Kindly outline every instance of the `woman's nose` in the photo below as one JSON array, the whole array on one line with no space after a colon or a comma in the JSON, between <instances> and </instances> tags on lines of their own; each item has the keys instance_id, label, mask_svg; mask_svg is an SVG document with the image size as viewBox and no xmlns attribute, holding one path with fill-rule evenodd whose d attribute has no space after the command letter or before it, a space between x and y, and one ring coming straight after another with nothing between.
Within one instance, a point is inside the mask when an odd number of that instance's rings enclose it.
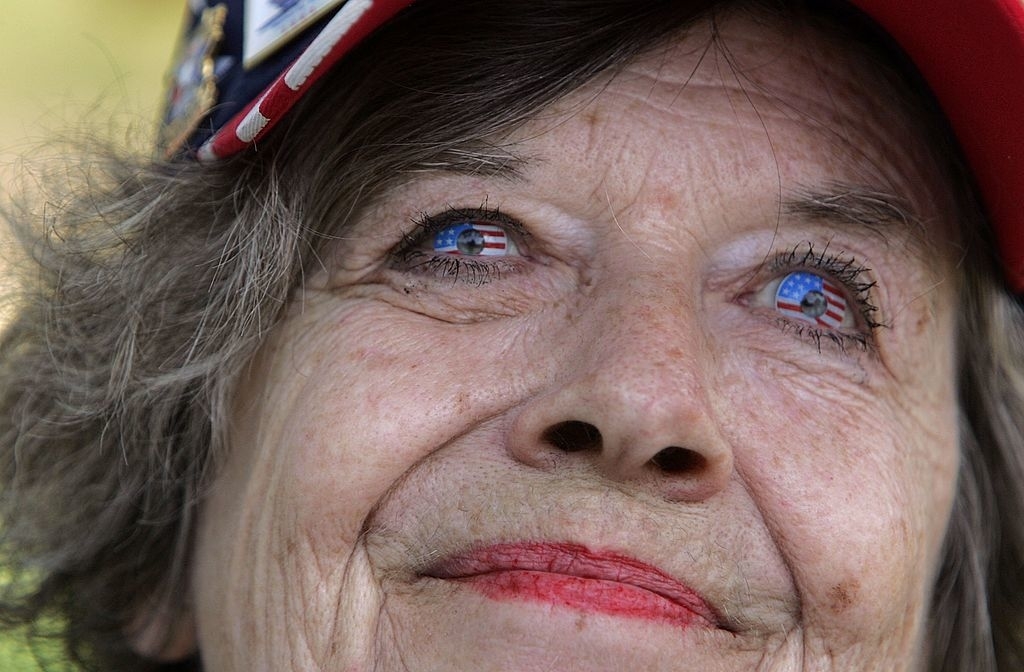
<instances>
[{"instance_id":1,"label":"woman's nose","mask_svg":"<svg viewBox=\"0 0 1024 672\"><path fill-rule=\"evenodd\" d=\"M630 320L597 332L575 351L575 363L563 362L562 381L527 403L514 422L510 437L510 450L517 460L540 469L586 468L597 471L602 477L654 489L668 500L701 502L725 488L733 472L733 452L719 431L703 375L699 342L691 326L687 335L647 311L646 316L633 314Z\"/></svg>"}]
</instances>

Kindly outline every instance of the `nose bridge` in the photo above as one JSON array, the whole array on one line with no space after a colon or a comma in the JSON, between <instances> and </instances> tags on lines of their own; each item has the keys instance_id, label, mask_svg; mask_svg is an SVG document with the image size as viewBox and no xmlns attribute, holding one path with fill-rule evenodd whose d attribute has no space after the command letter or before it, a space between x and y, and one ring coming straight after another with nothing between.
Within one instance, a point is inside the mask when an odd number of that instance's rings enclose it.
<instances>
[{"instance_id":1,"label":"nose bridge","mask_svg":"<svg viewBox=\"0 0 1024 672\"><path fill-rule=\"evenodd\" d=\"M705 367L710 358L694 298L688 288L678 286L679 280L664 272L636 273L620 282L616 288L604 294L590 317L596 324L582 359L581 381L600 404L610 408L632 408L634 412L647 418L646 422L629 423L632 432L657 431L661 423L680 423L693 427L710 421Z\"/></svg>"}]
</instances>

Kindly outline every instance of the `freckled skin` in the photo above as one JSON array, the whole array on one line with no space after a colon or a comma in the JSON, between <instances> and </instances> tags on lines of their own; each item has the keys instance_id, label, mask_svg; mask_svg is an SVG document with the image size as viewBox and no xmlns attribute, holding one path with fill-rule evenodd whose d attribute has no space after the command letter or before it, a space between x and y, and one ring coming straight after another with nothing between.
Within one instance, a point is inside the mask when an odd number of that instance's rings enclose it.
<instances>
[{"instance_id":1,"label":"freckled skin","mask_svg":"<svg viewBox=\"0 0 1024 672\"><path fill-rule=\"evenodd\" d=\"M208 670L700 670L859 671L920 669L929 593L950 509L957 465L953 348L953 280L946 190L912 119L882 105L893 98L863 62L826 39L736 16L718 26L742 81L713 49L697 68L708 27L574 94L517 133L515 151L529 161L520 181L461 175L425 175L366 211L336 252L347 263L310 281L254 363L234 407L230 454L202 511L193 568L196 639ZM690 589L726 620L729 627L691 627L613 612L599 591L623 594L631 588L574 577L532 576L547 591L492 584L496 596L428 573L426 569L468 549L504 543L560 543L649 565ZM878 285L871 296L890 326L875 333L871 350L819 345L787 328L755 291L775 279L762 262L807 243L858 259ZM531 233L500 278L480 286L426 275L397 263L391 253L416 214L487 203L521 222ZM925 246L897 226L884 239L842 224L779 218L779 192L839 182L894 188L933 229ZM544 438L550 427L568 421L590 424L601 432L599 444L564 452ZM691 451L687 468L661 469L654 460L666 446Z\"/></svg>"},{"instance_id":2,"label":"freckled skin","mask_svg":"<svg viewBox=\"0 0 1024 672\"><path fill-rule=\"evenodd\" d=\"M858 586L854 580L846 584L838 584L831 589L830 594L833 600L833 611L840 613L853 604L855 600Z\"/></svg>"}]
</instances>

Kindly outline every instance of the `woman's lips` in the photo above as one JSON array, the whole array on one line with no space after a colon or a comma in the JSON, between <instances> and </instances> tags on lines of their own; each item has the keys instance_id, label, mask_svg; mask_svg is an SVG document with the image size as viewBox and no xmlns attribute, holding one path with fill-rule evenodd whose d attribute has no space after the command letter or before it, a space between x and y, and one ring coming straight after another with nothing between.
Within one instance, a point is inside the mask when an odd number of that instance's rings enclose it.
<instances>
[{"instance_id":1,"label":"woman's lips","mask_svg":"<svg viewBox=\"0 0 1024 672\"><path fill-rule=\"evenodd\" d=\"M564 606L584 611L669 623L681 627L720 627L720 622L706 601L692 589L658 569L632 558L613 553L592 551L578 544L542 542L520 542L491 545L445 559L424 574L432 577L461 582L496 600L523 600Z\"/></svg>"}]
</instances>

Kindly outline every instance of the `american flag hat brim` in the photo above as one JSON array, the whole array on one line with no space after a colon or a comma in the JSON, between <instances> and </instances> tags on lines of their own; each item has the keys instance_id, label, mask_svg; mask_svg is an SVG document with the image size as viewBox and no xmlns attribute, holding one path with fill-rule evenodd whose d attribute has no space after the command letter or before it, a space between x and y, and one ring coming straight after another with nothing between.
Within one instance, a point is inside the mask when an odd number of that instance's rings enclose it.
<instances>
[{"instance_id":1,"label":"american flag hat brim","mask_svg":"<svg viewBox=\"0 0 1024 672\"><path fill-rule=\"evenodd\" d=\"M190 157L206 162L230 157L259 142L324 73L337 65L355 46L415 1L403 0L190 0L177 66L172 78L162 141L165 154ZM1024 292L1024 0L851 0L850 4L860 9L886 31L914 62L942 106L972 170L997 233L1010 285L1016 292ZM271 35L266 40L257 36L260 28Z\"/></svg>"}]
</instances>

